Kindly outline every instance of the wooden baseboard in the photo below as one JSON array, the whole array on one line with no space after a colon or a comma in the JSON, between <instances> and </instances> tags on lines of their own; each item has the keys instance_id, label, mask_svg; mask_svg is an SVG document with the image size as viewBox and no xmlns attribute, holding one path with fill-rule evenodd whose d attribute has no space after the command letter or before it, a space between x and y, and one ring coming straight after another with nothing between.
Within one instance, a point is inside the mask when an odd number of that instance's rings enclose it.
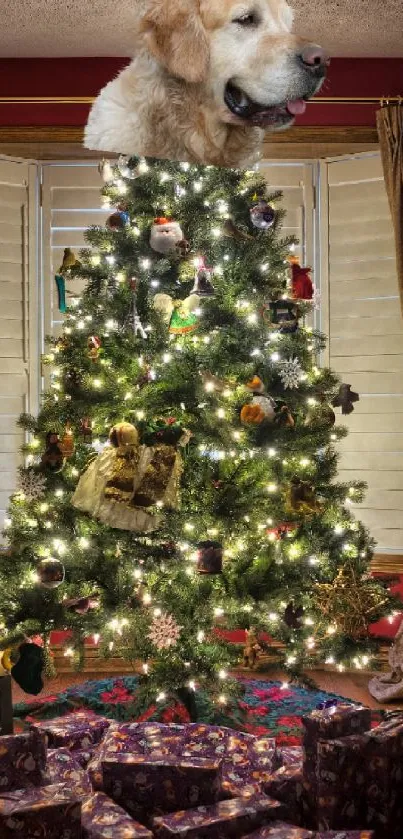
<instances>
[{"instance_id":1,"label":"wooden baseboard","mask_svg":"<svg viewBox=\"0 0 403 839\"><path fill-rule=\"evenodd\" d=\"M85 651L84 666L80 673L97 675L101 678L122 675L132 675L142 673L141 662L131 662L121 657L103 658L95 647L87 647ZM55 645L51 649L55 668L58 674L68 674L73 673L74 669L71 658L65 656L65 648L59 645ZM259 659L259 665L256 672L264 673L279 661L279 652L282 646L279 642L275 642L270 653L263 656ZM379 649L374 670L386 671L388 667L388 658L389 646L384 642ZM319 670L330 672L336 672L335 668L330 665L322 665ZM239 666L239 672L245 673L245 669ZM242 648L238 647L241 659ZM361 670L359 672L372 672L372 669L367 671ZM353 669L349 672L357 672Z\"/></svg>"},{"instance_id":2,"label":"wooden baseboard","mask_svg":"<svg viewBox=\"0 0 403 839\"><path fill-rule=\"evenodd\" d=\"M270 150L273 144L317 143L336 144L370 144L378 142L377 128L370 126L294 126L286 131L267 134L264 146L264 156L270 155ZM78 143L82 145L84 128L80 126L37 126L0 126L0 144L8 143L61 143L65 144ZM94 156L99 157L98 153Z\"/></svg>"}]
</instances>

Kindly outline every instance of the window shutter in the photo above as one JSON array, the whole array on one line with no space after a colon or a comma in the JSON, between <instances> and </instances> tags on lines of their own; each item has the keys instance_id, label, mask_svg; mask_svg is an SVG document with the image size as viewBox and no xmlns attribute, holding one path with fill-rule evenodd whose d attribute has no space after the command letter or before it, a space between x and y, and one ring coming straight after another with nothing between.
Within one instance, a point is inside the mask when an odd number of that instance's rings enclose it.
<instances>
[{"instance_id":1,"label":"window shutter","mask_svg":"<svg viewBox=\"0 0 403 839\"><path fill-rule=\"evenodd\" d=\"M100 192L103 184L98 168L98 162L74 162L52 163L43 163L43 240L45 315L45 335L58 336L62 330L64 317L60 312L58 306L58 298L55 277L61 265L65 248L70 247L78 256L81 248L90 246L85 242L84 235L86 228L95 225L103 225L111 212L102 208ZM79 296L82 290L82 282L67 282L66 291L67 304L72 297Z\"/></svg>"},{"instance_id":2,"label":"window shutter","mask_svg":"<svg viewBox=\"0 0 403 839\"><path fill-rule=\"evenodd\" d=\"M39 325L37 279L37 209L36 200L37 166L31 162L0 159L0 530L3 525L10 494L14 491L18 466L21 462L20 447L23 441L23 434L16 424L19 416L23 411L37 412L38 407L39 379Z\"/></svg>"},{"instance_id":3,"label":"window shutter","mask_svg":"<svg viewBox=\"0 0 403 839\"><path fill-rule=\"evenodd\" d=\"M349 428L349 436L341 444L340 478L346 481L357 479L367 481L368 491L364 504L357 507L355 513L369 528L381 552L397 552L403 548L403 323L399 302L392 226L379 153L326 161L322 166L322 210L323 237L322 274L324 282L323 309L323 328L329 335L328 361L344 381L360 394L360 402L356 403L354 413L338 420Z\"/></svg>"}]
</instances>

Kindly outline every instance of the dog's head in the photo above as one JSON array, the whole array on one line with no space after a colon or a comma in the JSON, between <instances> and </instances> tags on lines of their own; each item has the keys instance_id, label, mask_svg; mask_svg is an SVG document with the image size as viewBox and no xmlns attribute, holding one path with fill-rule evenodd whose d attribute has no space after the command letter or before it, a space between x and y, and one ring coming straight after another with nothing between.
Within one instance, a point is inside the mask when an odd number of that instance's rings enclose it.
<instances>
[{"instance_id":1,"label":"dog's head","mask_svg":"<svg viewBox=\"0 0 403 839\"><path fill-rule=\"evenodd\" d=\"M247 123L264 128L281 128L292 123L296 115L305 111L305 102L319 90L325 77L329 60L323 50L291 33L293 12L284 0L147 0L147 9L140 25L140 30L151 53L171 75L188 83L205 83L213 96L221 119L228 123Z\"/></svg>"}]
</instances>

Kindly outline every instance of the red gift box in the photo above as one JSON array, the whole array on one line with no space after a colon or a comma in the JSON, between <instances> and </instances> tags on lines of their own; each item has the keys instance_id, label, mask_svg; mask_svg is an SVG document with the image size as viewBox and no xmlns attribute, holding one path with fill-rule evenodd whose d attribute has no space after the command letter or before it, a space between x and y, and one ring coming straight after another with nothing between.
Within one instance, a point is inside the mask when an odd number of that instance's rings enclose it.
<instances>
[{"instance_id":1,"label":"red gift box","mask_svg":"<svg viewBox=\"0 0 403 839\"><path fill-rule=\"evenodd\" d=\"M0 795L0 833L1 839L49 839L81 839L82 835L81 826L81 804L73 793L69 793L62 785L50 785L45 787L13 791Z\"/></svg>"},{"instance_id":2,"label":"red gift box","mask_svg":"<svg viewBox=\"0 0 403 839\"><path fill-rule=\"evenodd\" d=\"M156 839L170 839L174 837L186 837L186 839L222 839L226 837L230 839L239 839L244 835L272 819L276 819L282 816L282 805L266 796L262 795L251 799L244 799L240 798L224 801L208 807L200 807L193 810L185 810L159 817L153 819L152 827Z\"/></svg>"}]
</instances>

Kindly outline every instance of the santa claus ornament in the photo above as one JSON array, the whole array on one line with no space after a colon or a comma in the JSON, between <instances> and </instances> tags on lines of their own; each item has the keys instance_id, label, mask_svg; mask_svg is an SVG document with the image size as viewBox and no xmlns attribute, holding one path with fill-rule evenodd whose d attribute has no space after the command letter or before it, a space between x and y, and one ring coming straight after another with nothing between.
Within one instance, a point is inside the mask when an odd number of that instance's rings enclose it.
<instances>
[{"instance_id":1,"label":"santa claus ornament","mask_svg":"<svg viewBox=\"0 0 403 839\"><path fill-rule=\"evenodd\" d=\"M310 273L311 275L311 268L306 267L302 268L298 263L293 261L291 265L292 291L292 295L294 299L307 300L312 300L314 291Z\"/></svg>"},{"instance_id":2,"label":"santa claus ornament","mask_svg":"<svg viewBox=\"0 0 403 839\"><path fill-rule=\"evenodd\" d=\"M166 217L156 217L151 229L150 240L150 245L153 250L160 254L165 255L175 251L179 245L184 241L184 237L183 232L178 222Z\"/></svg>"}]
</instances>

